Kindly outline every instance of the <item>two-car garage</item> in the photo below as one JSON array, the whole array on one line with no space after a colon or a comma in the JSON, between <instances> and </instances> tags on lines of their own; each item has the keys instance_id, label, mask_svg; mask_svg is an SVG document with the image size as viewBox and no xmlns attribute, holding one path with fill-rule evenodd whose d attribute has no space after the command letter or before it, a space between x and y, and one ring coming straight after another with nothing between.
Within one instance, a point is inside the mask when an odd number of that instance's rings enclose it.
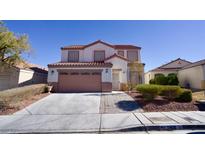
<instances>
[{"instance_id":1,"label":"two-car garage","mask_svg":"<svg viewBox=\"0 0 205 154\"><path fill-rule=\"evenodd\" d=\"M74 63L68 62L60 62L48 65L49 70L48 73L48 84L52 87L52 91L55 92L65 93L68 92L108 92L112 91L112 63L96 62L72 62Z\"/></svg>"},{"instance_id":2,"label":"two-car garage","mask_svg":"<svg viewBox=\"0 0 205 154\"><path fill-rule=\"evenodd\" d=\"M66 71L68 72L63 71L59 71L58 84L58 91L61 92L100 92L101 90L101 72L100 70L96 71L89 71L83 70L79 71L75 70L76 71Z\"/></svg>"}]
</instances>

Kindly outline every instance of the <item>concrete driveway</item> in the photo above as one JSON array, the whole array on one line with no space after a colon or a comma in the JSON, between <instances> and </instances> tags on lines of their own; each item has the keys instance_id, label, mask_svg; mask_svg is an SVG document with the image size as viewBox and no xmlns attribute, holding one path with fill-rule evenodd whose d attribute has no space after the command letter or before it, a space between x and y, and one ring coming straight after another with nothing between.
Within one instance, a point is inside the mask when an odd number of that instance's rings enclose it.
<instances>
[{"instance_id":1,"label":"concrete driveway","mask_svg":"<svg viewBox=\"0 0 205 154\"><path fill-rule=\"evenodd\" d=\"M52 94L46 97L31 105L20 111L15 113L16 114L21 114L40 115L60 115L75 114L94 113L99 113L101 94L102 93L70 93L68 94L64 93L62 94Z\"/></svg>"},{"instance_id":2,"label":"concrete driveway","mask_svg":"<svg viewBox=\"0 0 205 154\"><path fill-rule=\"evenodd\" d=\"M72 93L52 94L44 98L16 113L12 115L0 116L0 133L29 133L68 132L99 132L102 130L115 130L115 129L132 127L141 123L137 120L133 113L130 112L126 114L117 114L120 112L127 112L126 107L120 107L115 103L125 101L130 101L131 98L123 92L113 92L111 93ZM131 112L137 112L135 107ZM114 113L105 115L104 113Z\"/></svg>"},{"instance_id":3,"label":"concrete driveway","mask_svg":"<svg viewBox=\"0 0 205 154\"><path fill-rule=\"evenodd\" d=\"M84 132L97 133L119 131L131 131L160 130L192 129L205 129L205 113L196 111L197 112L153 112L143 113L138 106L133 104L133 100L124 93L122 92L112 93L83 93L61 94L52 94L27 107L23 110L11 115L0 116L0 134L3 133L65 133ZM128 103L128 107L124 105Z\"/></svg>"}]
</instances>

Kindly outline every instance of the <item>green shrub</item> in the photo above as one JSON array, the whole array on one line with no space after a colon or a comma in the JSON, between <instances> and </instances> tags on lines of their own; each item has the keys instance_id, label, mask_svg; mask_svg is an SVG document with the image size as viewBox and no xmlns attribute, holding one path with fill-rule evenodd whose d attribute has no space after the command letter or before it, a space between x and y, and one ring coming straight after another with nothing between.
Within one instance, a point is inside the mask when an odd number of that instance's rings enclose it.
<instances>
[{"instance_id":1,"label":"green shrub","mask_svg":"<svg viewBox=\"0 0 205 154\"><path fill-rule=\"evenodd\" d=\"M44 92L46 93L50 92L50 88L47 84L44 88Z\"/></svg>"},{"instance_id":2,"label":"green shrub","mask_svg":"<svg viewBox=\"0 0 205 154\"><path fill-rule=\"evenodd\" d=\"M33 85L32 85L21 87L11 89L2 91L0 93L0 102L3 103L9 104L14 103L18 103L16 102L21 101L34 95L40 94L46 92L45 90L47 85L45 84L35 84Z\"/></svg>"},{"instance_id":3,"label":"green shrub","mask_svg":"<svg viewBox=\"0 0 205 154\"><path fill-rule=\"evenodd\" d=\"M137 85L136 88L136 90L140 92L141 94L142 92L143 97L147 100L153 100L158 94L158 90L159 92L158 87L157 85L156 85L140 84L142 85Z\"/></svg>"},{"instance_id":4,"label":"green shrub","mask_svg":"<svg viewBox=\"0 0 205 154\"><path fill-rule=\"evenodd\" d=\"M156 77L164 77L164 74L160 73L156 73L155 76Z\"/></svg>"},{"instance_id":5,"label":"green shrub","mask_svg":"<svg viewBox=\"0 0 205 154\"><path fill-rule=\"evenodd\" d=\"M179 102L191 102L192 100L192 94L191 90L185 89L180 89L180 92L178 96L175 100Z\"/></svg>"},{"instance_id":6,"label":"green shrub","mask_svg":"<svg viewBox=\"0 0 205 154\"><path fill-rule=\"evenodd\" d=\"M163 75L159 75L155 76L155 77L154 81L155 79L155 84L162 85L167 85L168 83L167 77L166 77Z\"/></svg>"},{"instance_id":7,"label":"green shrub","mask_svg":"<svg viewBox=\"0 0 205 154\"><path fill-rule=\"evenodd\" d=\"M174 73L170 73L166 76L176 76L178 74Z\"/></svg>"},{"instance_id":8,"label":"green shrub","mask_svg":"<svg viewBox=\"0 0 205 154\"><path fill-rule=\"evenodd\" d=\"M155 74L155 78L150 80L149 82L150 84L165 85L178 85L179 83L177 75L175 73L171 73L167 75L169 76L165 76L164 74L158 73L159 74Z\"/></svg>"},{"instance_id":9,"label":"green shrub","mask_svg":"<svg viewBox=\"0 0 205 154\"><path fill-rule=\"evenodd\" d=\"M136 85L137 84L128 83L127 86L128 86L128 90L132 91L133 90L135 89Z\"/></svg>"},{"instance_id":10,"label":"green shrub","mask_svg":"<svg viewBox=\"0 0 205 154\"><path fill-rule=\"evenodd\" d=\"M167 99L172 100L173 100L179 97L179 99L181 99L186 100L184 99L184 95L188 95L187 94L187 92L185 92L186 94L184 94L184 91L185 90L183 90L178 86L161 85L154 85L146 84L136 85L136 90L140 92L146 100L152 100L158 95L165 96ZM189 100L190 98L188 97L189 98L185 98ZM185 96L186 97L188 96Z\"/></svg>"},{"instance_id":11,"label":"green shrub","mask_svg":"<svg viewBox=\"0 0 205 154\"><path fill-rule=\"evenodd\" d=\"M149 82L149 84L155 84L155 80L153 79L152 78Z\"/></svg>"},{"instance_id":12,"label":"green shrub","mask_svg":"<svg viewBox=\"0 0 205 154\"><path fill-rule=\"evenodd\" d=\"M160 93L163 97L164 96L169 100L173 100L179 95L180 91L180 87L178 86L171 86L165 85L167 86L161 86Z\"/></svg>"},{"instance_id":13,"label":"green shrub","mask_svg":"<svg viewBox=\"0 0 205 154\"><path fill-rule=\"evenodd\" d=\"M177 75L173 73L169 73L171 74L168 74L167 79L167 84L170 85L178 85L179 83Z\"/></svg>"}]
</instances>

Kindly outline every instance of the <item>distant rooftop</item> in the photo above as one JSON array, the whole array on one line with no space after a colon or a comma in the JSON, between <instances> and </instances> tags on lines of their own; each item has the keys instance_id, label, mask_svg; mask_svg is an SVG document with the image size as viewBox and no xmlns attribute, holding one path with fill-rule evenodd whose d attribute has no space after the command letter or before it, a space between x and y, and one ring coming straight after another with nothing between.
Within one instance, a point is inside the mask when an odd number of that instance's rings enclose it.
<instances>
[{"instance_id":1,"label":"distant rooftop","mask_svg":"<svg viewBox=\"0 0 205 154\"><path fill-rule=\"evenodd\" d=\"M149 72L154 71L164 71L168 70L172 71L176 71L180 69L184 68L184 67L189 65L193 63L192 62L179 58L176 59L171 61L158 67L154 69L149 71Z\"/></svg>"},{"instance_id":2,"label":"distant rooftop","mask_svg":"<svg viewBox=\"0 0 205 154\"><path fill-rule=\"evenodd\" d=\"M111 47L115 49L140 49L142 48L137 46L131 45L127 45L123 44L125 45L121 44L115 45L109 44L103 41L99 40L96 41L86 45L72 45L61 47L62 50L72 50L81 49L85 49L85 48L93 45L99 43L101 43Z\"/></svg>"},{"instance_id":3,"label":"distant rooftop","mask_svg":"<svg viewBox=\"0 0 205 154\"><path fill-rule=\"evenodd\" d=\"M201 65L205 65L205 59L198 61L188 65L182 68L185 69L197 66Z\"/></svg>"},{"instance_id":4,"label":"distant rooftop","mask_svg":"<svg viewBox=\"0 0 205 154\"><path fill-rule=\"evenodd\" d=\"M36 64L33 64L26 61L22 62L21 62L15 65L16 68L23 69L33 70L33 71L41 73L45 73L49 70L48 69Z\"/></svg>"}]
</instances>

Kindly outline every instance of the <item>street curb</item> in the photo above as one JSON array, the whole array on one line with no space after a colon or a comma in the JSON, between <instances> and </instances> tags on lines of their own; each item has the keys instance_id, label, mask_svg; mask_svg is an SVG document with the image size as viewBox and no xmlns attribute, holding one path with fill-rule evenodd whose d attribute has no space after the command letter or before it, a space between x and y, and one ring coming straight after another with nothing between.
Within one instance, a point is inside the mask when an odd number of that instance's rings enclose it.
<instances>
[{"instance_id":1,"label":"street curb","mask_svg":"<svg viewBox=\"0 0 205 154\"><path fill-rule=\"evenodd\" d=\"M97 131L95 130L40 130L36 131L32 130L0 130L0 134L50 134L67 133L71 133L78 134L76 133L85 134L103 134L107 133L124 132L132 132L137 131L135 132L152 131L166 131L183 130L205 130L205 124L199 124L195 125L191 124L181 125L168 125L164 124L166 125L153 125L141 126L126 128L122 128L106 130Z\"/></svg>"}]
</instances>

